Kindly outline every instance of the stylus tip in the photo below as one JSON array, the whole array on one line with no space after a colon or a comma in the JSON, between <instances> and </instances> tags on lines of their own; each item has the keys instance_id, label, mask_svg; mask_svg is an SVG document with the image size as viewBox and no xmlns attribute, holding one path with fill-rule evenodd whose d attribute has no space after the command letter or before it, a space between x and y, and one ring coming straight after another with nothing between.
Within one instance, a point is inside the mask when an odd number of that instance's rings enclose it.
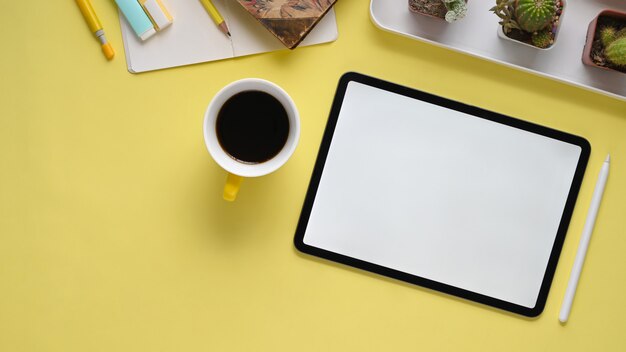
<instances>
[{"instance_id":1,"label":"stylus tip","mask_svg":"<svg viewBox=\"0 0 626 352\"><path fill-rule=\"evenodd\" d=\"M607 154L607 156L605 160L605 162L610 162L610 154Z\"/></svg>"}]
</instances>

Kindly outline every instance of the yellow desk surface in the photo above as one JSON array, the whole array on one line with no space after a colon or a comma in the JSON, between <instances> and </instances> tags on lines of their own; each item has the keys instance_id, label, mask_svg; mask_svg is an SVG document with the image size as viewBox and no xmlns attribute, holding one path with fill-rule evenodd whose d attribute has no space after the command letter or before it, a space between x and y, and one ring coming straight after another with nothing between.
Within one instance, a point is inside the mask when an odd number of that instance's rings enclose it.
<instances>
[{"instance_id":1,"label":"yellow desk surface","mask_svg":"<svg viewBox=\"0 0 626 352\"><path fill-rule=\"evenodd\" d=\"M92 0L118 56L107 63L73 1L4 1L1 15L0 93L0 351L396 351L400 350L511 351L622 351L626 350L626 103L483 61L382 32L370 22L368 0L340 0L336 6L340 36L336 43L136 75L127 73L117 13L111 0ZM292 243L296 225L339 75L350 69L586 137L594 147L544 313L537 319L527 319L297 253ZM231 204L220 199L225 174L209 157L202 138L202 116L211 97L227 83L245 77L260 77L276 82L290 93L301 111L302 131L299 147L286 166L270 176L245 181L238 200ZM568 325L562 326L556 320L599 169L608 151L612 156L611 173Z\"/></svg>"}]
</instances>

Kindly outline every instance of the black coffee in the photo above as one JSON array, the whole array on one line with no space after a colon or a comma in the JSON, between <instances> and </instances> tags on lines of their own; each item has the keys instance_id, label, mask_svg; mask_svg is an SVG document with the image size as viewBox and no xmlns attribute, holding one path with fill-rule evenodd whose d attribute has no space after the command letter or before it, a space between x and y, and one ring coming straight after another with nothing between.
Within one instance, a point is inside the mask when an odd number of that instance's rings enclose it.
<instances>
[{"instance_id":1,"label":"black coffee","mask_svg":"<svg viewBox=\"0 0 626 352\"><path fill-rule=\"evenodd\" d=\"M259 163L269 160L278 154L286 143L290 126L287 112L281 103L273 96L264 92L252 90L238 93L227 100L219 112L216 123L216 129L218 140L222 148L235 159L247 163Z\"/></svg>"}]
</instances>

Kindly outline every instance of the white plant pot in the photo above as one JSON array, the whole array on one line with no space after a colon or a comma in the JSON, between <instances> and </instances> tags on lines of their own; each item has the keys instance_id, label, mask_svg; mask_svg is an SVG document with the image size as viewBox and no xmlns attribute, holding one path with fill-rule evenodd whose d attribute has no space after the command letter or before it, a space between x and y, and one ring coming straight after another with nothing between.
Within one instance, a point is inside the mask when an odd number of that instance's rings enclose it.
<instances>
[{"instance_id":1,"label":"white plant pot","mask_svg":"<svg viewBox=\"0 0 626 352\"><path fill-rule=\"evenodd\" d=\"M559 18L559 24L556 31L553 45L548 48L540 48L530 44L526 43L510 38L506 36L501 26L498 27L497 35L501 38L507 40L514 42L518 44L534 48L535 49L547 51L552 49L557 44L557 40L563 23L563 18L566 11L567 4L565 0L560 0L563 6L561 14Z\"/></svg>"}]
</instances>

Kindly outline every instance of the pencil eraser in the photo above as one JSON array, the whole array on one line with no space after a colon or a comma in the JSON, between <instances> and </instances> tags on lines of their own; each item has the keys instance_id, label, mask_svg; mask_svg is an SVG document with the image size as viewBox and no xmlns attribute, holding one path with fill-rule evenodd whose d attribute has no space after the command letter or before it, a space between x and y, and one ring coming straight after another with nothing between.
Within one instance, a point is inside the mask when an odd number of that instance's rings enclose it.
<instances>
[{"instance_id":1,"label":"pencil eraser","mask_svg":"<svg viewBox=\"0 0 626 352\"><path fill-rule=\"evenodd\" d=\"M150 19L137 0L115 0L119 8L127 20L138 37L144 41L156 33L156 31Z\"/></svg>"},{"instance_id":2,"label":"pencil eraser","mask_svg":"<svg viewBox=\"0 0 626 352\"><path fill-rule=\"evenodd\" d=\"M155 34L156 34L156 31L154 27L151 28L147 30L147 31L140 35L140 39L143 41L147 40L149 38Z\"/></svg>"},{"instance_id":3,"label":"pencil eraser","mask_svg":"<svg viewBox=\"0 0 626 352\"><path fill-rule=\"evenodd\" d=\"M163 4L161 0L138 0L143 8L152 21L156 30L160 31L172 24L173 20L172 16Z\"/></svg>"}]
</instances>

